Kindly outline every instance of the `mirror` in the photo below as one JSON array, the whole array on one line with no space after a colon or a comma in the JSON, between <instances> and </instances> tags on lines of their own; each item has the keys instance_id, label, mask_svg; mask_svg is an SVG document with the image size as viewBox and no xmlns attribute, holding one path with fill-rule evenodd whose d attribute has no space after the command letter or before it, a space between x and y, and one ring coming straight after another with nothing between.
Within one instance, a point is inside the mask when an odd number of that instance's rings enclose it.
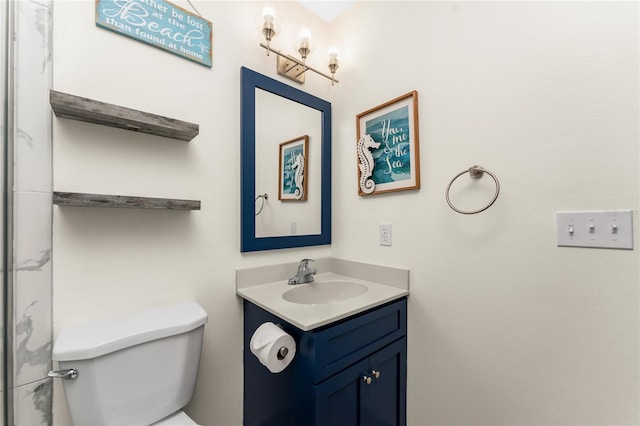
<instances>
[{"instance_id":1,"label":"mirror","mask_svg":"<svg viewBox=\"0 0 640 426\"><path fill-rule=\"evenodd\" d=\"M256 147L256 171L255 188L256 194L270 194L265 203L257 199L255 222L255 234L257 238L290 235L320 234L321 227L321 112L262 89L256 88L255 121ZM296 153L302 154L298 163ZM296 185L297 178L300 185Z\"/></svg>"},{"instance_id":2,"label":"mirror","mask_svg":"<svg viewBox=\"0 0 640 426\"><path fill-rule=\"evenodd\" d=\"M331 103L246 68L241 67L241 252L331 244ZM287 193L287 186L281 183L289 178L293 179L291 150L300 149L306 139L306 151L304 195L299 199ZM257 197L266 193L268 200Z\"/></svg>"}]
</instances>

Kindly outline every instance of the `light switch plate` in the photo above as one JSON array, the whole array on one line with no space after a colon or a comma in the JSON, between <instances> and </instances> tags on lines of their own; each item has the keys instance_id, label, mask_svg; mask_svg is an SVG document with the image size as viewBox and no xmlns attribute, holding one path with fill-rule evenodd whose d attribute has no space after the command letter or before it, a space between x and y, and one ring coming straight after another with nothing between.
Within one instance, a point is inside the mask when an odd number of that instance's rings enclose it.
<instances>
[{"instance_id":1,"label":"light switch plate","mask_svg":"<svg viewBox=\"0 0 640 426\"><path fill-rule=\"evenodd\" d=\"M557 245L565 247L583 247L617 249L633 249L633 217L632 210L614 210L610 211L556 212Z\"/></svg>"}]
</instances>

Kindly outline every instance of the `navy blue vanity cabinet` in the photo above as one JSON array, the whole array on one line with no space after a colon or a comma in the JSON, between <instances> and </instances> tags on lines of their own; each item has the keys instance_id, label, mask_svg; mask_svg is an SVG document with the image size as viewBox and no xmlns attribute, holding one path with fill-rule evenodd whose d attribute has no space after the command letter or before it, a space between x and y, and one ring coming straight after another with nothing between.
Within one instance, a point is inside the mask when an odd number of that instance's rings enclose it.
<instances>
[{"instance_id":1,"label":"navy blue vanity cabinet","mask_svg":"<svg viewBox=\"0 0 640 426\"><path fill-rule=\"evenodd\" d=\"M281 426L285 425L308 426L368 426L373 425L406 426L406 299L402 298L324 327L305 332L257 306L245 300L244 305L244 426ZM270 373L249 350L249 343L252 335L259 325L268 321L278 324L296 340L296 356L285 370L277 374Z\"/></svg>"}]
</instances>

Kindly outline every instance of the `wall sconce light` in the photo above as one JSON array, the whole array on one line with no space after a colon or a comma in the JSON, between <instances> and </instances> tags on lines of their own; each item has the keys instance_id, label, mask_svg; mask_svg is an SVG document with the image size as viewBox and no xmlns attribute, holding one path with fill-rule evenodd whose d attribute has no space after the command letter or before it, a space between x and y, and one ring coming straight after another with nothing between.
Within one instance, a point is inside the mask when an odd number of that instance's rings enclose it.
<instances>
[{"instance_id":1,"label":"wall sconce light","mask_svg":"<svg viewBox=\"0 0 640 426\"><path fill-rule=\"evenodd\" d=\"M307 29L303 29L300 33L298 47L298 51L304 62L311 51L311 32Z\"/></svg>"},{"instance_id":2,"label":"wall sconce light","mask_svg":"<svg viewBox=\"0 0 640 426\"><path fill-rule=\"evenodd\" d=\"M331 74L332 85L334 85L335 80L334 76L336 71L339 67L338 55L339 53L337 47L334 46L330 48L328 53L329 57L329 67Z\"/></svg>"},{"instance_id":3,"label":"wall sconce light","mask_svg":"<svg viewBox=\"0 0 640 426\"><path fill-rule=\"evenodd\" d=\"M260 43L260 46L267 50L267 57L271 51L277 55L277 73L301 84L305 83L305 73L310 70L330 80L333 85L339 81L335 79L335 73L338 67L337 50L333 47L329 54L329 62L328 66L331 72L330 76L311 67L306 64L306 60L311 51L311 33L305 29L301 31L298 46L298 53L300 54L301 60L291 56L283 52L272 49L270 43L273 38L276 34L275 25L275 13L272 8L268 7L263 10L263 17L262 34L264 35L266 43Z\"/></svg>"},{"instance_id":4,"label":"wall sconce light","mask_svg":"<svg viewBox=\"0 0 640 426\"><path fill-rule=\"evenodd\" d=\"M269 55L270 48L269 46L272 39L276 34L275 23L275 12L271 7L266 7L263 12L263 20L262 33L264 36L267 43L267 55Z\"/></svg>"}]
</instances>

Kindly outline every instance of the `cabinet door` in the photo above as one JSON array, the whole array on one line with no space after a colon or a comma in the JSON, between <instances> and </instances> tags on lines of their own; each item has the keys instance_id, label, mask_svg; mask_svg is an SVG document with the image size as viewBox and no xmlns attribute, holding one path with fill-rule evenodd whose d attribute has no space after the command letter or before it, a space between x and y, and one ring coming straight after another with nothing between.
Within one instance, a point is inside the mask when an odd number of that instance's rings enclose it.
<instances>
[{"instance_id":1,"label":"cabinet door","mask_svg":"<svg viewBox=\"0 0 640 426\"><path fill-rule=\"evenodd\" d=\"M362 426L400 426L406 424L406 338L402 338L372 355L369 359L369 369L367 377L371 377L371 384L364 386L362 396Z\"/></svg>"},{"instance_id":2,"label":"cabinet door","mask_svg":"<svg viewBox=\"0 0 640 426\"><path fill-rule=\"evenodd\" d=\"M314 387L315 410L316 426L401 426L406 424L406 338L402 338L352 366ZM374 371L379 373L379 377L375 377Z\"/></svg>"},{"instance_id":3,"label":"cabinet door","mask_svg":"<svg viewBox=\"0 0 640 426\"><path fill-rule=\"evenodd\" d=\"M364 390L363 378L368 369L369 361L370 360L366 359L359 362L347 369L333 376L322 383L313 387L314 391L315 411L315 426L355 426L363 424L363 413L361 405L362 401L361 396Z\"/></svg>"}]
</instances>

